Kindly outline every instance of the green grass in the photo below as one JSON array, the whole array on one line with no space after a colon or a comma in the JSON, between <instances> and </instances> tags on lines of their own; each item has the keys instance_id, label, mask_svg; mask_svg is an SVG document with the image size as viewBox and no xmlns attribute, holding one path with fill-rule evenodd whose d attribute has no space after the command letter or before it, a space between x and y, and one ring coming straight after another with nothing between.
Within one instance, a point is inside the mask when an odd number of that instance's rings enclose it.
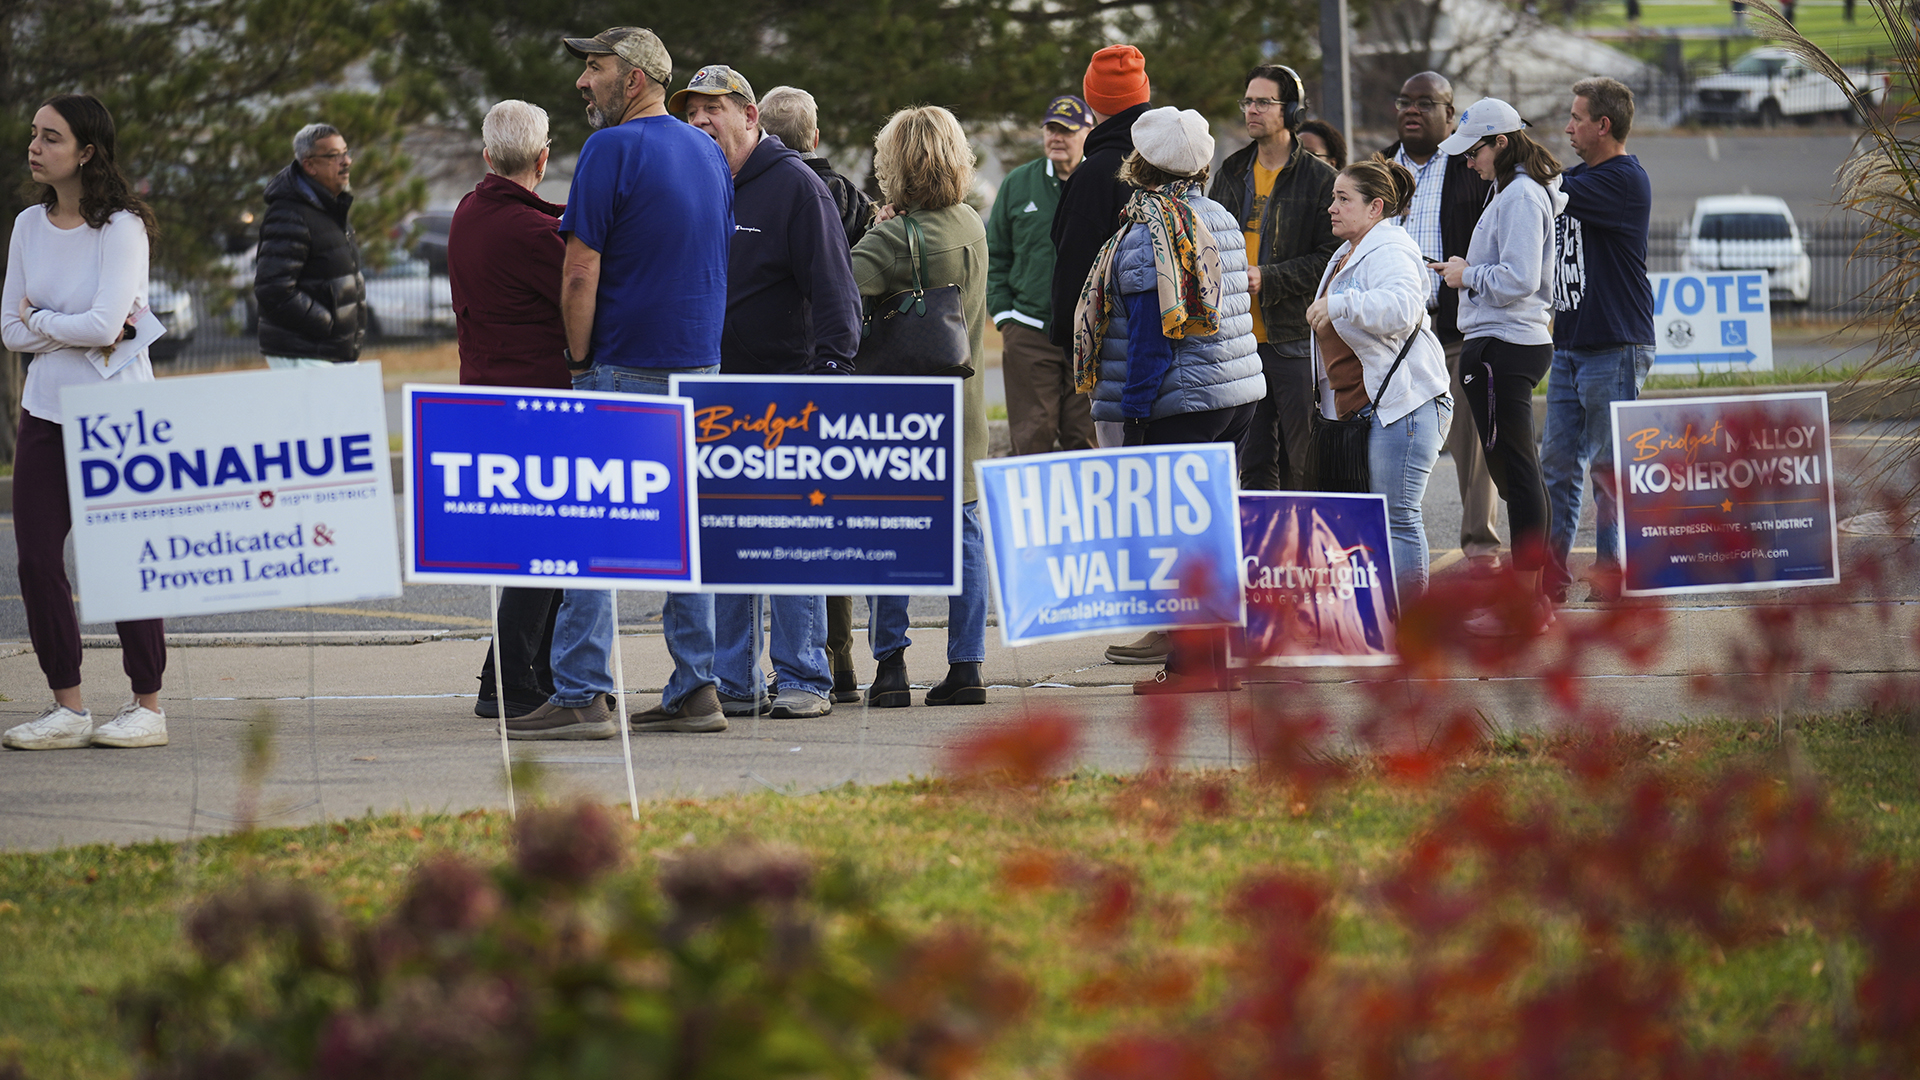
<instances>
[{"instance_id":1,"label":"green grass","mask_svg":"<svg viewBox=\"0 0 1920 1080\"><path fill-rule=\"evenodd\" d=\"M1093 946L1076 927L1077 900L1062 891L1009 891L999 873L1008 854L1041 848L1136 871L1148 894L1134 935L1121 951L1137 964L1186 966L1215 990L1244 938L1222 910L1236 883L1262 868L1285 867L1322 876L1336 885L1334 942L1341 959L1361 967L1395 964L1408 954L1407 934L1379 915L1367 883L1380 880L1443 804L1467 785L1496 781L1520 804L1554 815L1593 812L1544 745L1513 736L1462 762L1427 789L1387 783L1368 769L1307 805L1240 772L1187 776L1165 786L1106 776L1075 776L1037 792L968 792L939 781L786 798L772 794L648 803L631 835L632 861L650 875L661 852L746 834L852 859L882 887L888 915L917 930L955 922L978 926L1039 991L1035 1012L987 1061L987 1076L1059 1076L1076 1050L1098 1036L1165 1019L1123 1009L1091 1011L1072 1004L1072 992L1121 954ZM194 898L253 874L310 882L352 918L369 919L396 899L412 866L428 854L452 850L489 863L504 857L509 826L502 813L387 817L205 840L193 848L155 843L0 856L0 1066L16 1054L33 1078L121 1077L132 1069L109 1008L116 990L185 955L178 925ZM1806 763L1825 779L1835 811L1851 825L1862 848L1910 868L1920 861L1920 802L1915 741L1899 725L1848 718L1809 719L1799 727ZM1762 1027L1786 1003L1823 1008L1827 985L1807 973L1826 954L1811 926L1795 924L1767 942L1715 961L1708 947L1688 945L1696 982L1687 1006L1690 1037L1706 1040ZM1697 777L1729 764L1786 773L1769 727L1722 722L1664 731L1642 751L1647 762ZM1231 811L1211 818L1190 809L1201 781L1224 783Z\"/></svg>"},{"instance_id":2,"label":"green grass","mask_svg":"<svg viewBox=\"0 0 1920 1080\"><path fill-rule=\"evenodd\" d=\"M1827 51L1845 56L1868 51L1884 55L1890 46L1869 2L1861 0L1856 4L1856 22L1847 24L1842 5L1803 2L1797 7L1795 23L1797 29ZM1730 3L1666 3L1659 0L1642 0L1641 32L1651 38L1665 37L1662 31L1684 29L1713 30L1729 36L1726 56L1731 60L1770 42L1753 34L1734 36ZM1625 0L1610 0L1586 6L1574 24L1577 29L1592 31L1622 31L1628 29ZM1684 40L1683 49L1689 61L1718 63L1721 54L1718 40L1691 38ZM1652 61L1660 58L1657 42L1637 44L1608 37L1608 42ZM1756 25L1750 17L1749 29Z\"/></svg>"},{"instance_id":3,"label":"green grass","mask_svg":"<svg viewBox=\"0 0 1920 1080\"><path fill-rule=\"evenodd\" d=\"M1814 369L1798 368L1779 370L1719 372L1666 373L1648 375L1644 388L1648 390L1685 389L1718 389L1748 387L1792 386L1819 383L1845 382L1857 375L1858 365ZM1548 380L1544 379L1535 387L1534 397L1543 397L1547 395Z\"/></svg>"}]
</instances>

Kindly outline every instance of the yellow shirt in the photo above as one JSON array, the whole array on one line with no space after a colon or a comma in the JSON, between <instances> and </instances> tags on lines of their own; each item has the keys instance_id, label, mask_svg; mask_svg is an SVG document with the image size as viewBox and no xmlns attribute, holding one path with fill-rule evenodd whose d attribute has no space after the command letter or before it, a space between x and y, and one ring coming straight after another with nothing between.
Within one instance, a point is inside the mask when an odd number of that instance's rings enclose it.
<instances>
[{"instance_id":1,"label":"yellow shirt","mask_svg":"<svg viewBox=\"0 0 1920 1080\"><path fill-rule=\"evenodd\" d=\"M1247 259L1250 266L1257 266L1260 262L1260 240L1262 217L1266 203L1273 189L1280 170L1268 170L1260 164L1257 155L1253 163L1254 195L1244 224ZM1253 332L1257 342L1266 343L1267 337L1259 298L1256 294L1251 299Z\"/></svg>"}]
</instances>

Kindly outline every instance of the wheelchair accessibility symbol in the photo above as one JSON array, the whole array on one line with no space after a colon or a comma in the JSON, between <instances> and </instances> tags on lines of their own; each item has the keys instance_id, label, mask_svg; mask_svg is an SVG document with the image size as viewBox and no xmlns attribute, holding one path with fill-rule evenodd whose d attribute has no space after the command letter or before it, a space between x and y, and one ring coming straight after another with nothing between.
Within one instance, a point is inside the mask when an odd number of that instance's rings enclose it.
<instances>
[{"instance_id":1,"label":"wheelchair accessibility symbol","mask_svg":"<svg viewBox=\"0 0 1920 1080\"><path fill-rule=\"evenodd\" d=\"M1726 346L1743 346L1748 344L1748 328L1745 320L1723 320L1720 325L1721 333L1721 345Z\"/></svg>"}]
</instances>

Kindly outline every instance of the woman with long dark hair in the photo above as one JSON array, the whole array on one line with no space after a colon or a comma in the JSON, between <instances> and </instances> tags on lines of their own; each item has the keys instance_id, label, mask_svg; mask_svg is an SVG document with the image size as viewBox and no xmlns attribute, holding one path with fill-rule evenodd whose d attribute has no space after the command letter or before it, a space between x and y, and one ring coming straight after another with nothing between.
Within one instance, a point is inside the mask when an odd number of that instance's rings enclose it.
<instances>
[{"instance_id":1,"label":"woman with long dark hair","mask_svg":"<svg viewBox=\"0 0 1920 1080\"><path fill-rule=\"evenodd\" d=\"M55 700L36 720L6 730L0 742L13 750L155 746L168 742L158 698L165 663L164 626L159 619L117 623L133 699L97 730L80 694L81 640L62 550L72 525L63 450L62 387L101 381L151 382L152 368L144 352L108 375L89 354L110 349L130 332L130 317L145 304L154 218L117 167L114 119L92 96L69 94L50 98L34 115L27 156L32 180L42 186L41 200L17 215L11 238L0 317L0 338L10 350L33 355L23 393L13 484L13 507L20 581L31 641Z\"/></svg>"},{"instance_id":2,"label":"woman with long dark hair","mask_svg":"<svg viewBox=\"0 0 1920 1080\"><path fill-rule=\"evenodd\" d=\"M1542 632L1553 619L1551 605L1540 591L1548 525L1548 506L1533 427L1533 392L1552 362L1552 295L1555 260L1554 218L1567 201L1559 189L1560 165L1551 152L1525 134L1526 123L1510 105L1498 99L1483 99L1464 112L1454 135L1440 145L1445 154L1467 154L1469 165L1496 190L1473 232L1466 256L1430 264L1460 295L1458 325L1465 338L1459 366L1465 393L1495 486L1508 507L1513 566L1519 587L1534 600L1526 618L1516 625L1497 610L1469 618L1465 629L1480 636Z\"/></svg>"}]
</instances>

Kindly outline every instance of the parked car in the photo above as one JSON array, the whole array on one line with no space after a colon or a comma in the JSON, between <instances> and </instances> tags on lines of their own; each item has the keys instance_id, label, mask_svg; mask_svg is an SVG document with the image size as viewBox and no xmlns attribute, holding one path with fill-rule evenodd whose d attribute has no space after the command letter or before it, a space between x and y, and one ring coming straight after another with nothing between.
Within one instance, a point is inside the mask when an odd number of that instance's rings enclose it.
<instances>
[{"instance_id":1,"label":"parked car","mask_svg":"<svg viewBox=\"0 0 1920 1080\"><path fill-rule=\"evenodd\" d=\"M412 256L427 263L432 273L443 275L447 274L447 242L453 214L452 210L428 210L415 215L403 228L402 235L413 237L409 251Z\"/></svg>"},{"instance_id":2,"label":"parked car","mask_svg":"<svg viewBox=\"0 0 1920 1080\"><path fill-rule=\"evenodd\" d=\"M1770 127L1787 117L1809 120L1828 113L1848 121L1856 119L1856 108L1845 89L1812 68L1783 48L1760 48L1747 53L1724 72L1696 80L1686 108L1690 119L1727 122L1754 122ZM1859 99L1877 107L1885 100L1889 85L1887 74L1845 68Z\"/></svg>"},{"instance_id":3,"label":"parked car","mask_svg":"<svg viewBox=\"0 0 1920 1080\"><path fill-rule=\"evenodd\" d=\"M161 362L175 359L193 340L199 325L193 296L185 290L158 279L150 279L147 296L147 305L168 331L149 346L148 354L150 361Z\"/></svg>"},{"instance_id":4,"label":"parked car","mask_svg":"<svg viewBox=\"0 0 1920 1080\"><path fill-rule=\"evenodd\" d=\"M408 258L399 260L378 271L367 271L365 276L366 296L369 314L369 335L375 337L451 336L455 325L449 278L433 273L425 261Z\"/></svg>"},{"instance_id":5,"label":"parked car","mask_svg":"<svg viewBox=\"0 0 1920 1080\"><path fill-rule=\"evenodd\" d=\"M1685 272L1766 269L1770 271L1770 293L1775 303L1806 304L1811 290L1811 260L1790 209L1782 199L1773 196L1731 195L1698 198L1692 219L1682 239L1681 271Z\"/></svg>"}]
</instances>

